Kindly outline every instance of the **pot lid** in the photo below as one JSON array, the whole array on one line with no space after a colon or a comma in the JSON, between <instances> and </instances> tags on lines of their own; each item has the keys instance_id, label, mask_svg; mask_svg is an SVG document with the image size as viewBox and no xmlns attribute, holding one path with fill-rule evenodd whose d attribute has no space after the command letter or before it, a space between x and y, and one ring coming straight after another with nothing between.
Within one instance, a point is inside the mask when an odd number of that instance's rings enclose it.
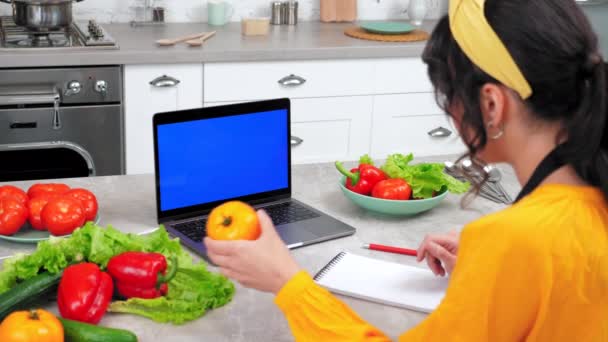
<instances>
[{"instance_id":1,"label":"pot lid","mask_svg":"<svg viewBox=\"0 0 608 342\"><path fill-rule=\"evenodd\" d=\"M13 0L13 3L19 3L35 5L48 5L61 4L71 2L74 0Z\"/></svg>"}]
</instances>

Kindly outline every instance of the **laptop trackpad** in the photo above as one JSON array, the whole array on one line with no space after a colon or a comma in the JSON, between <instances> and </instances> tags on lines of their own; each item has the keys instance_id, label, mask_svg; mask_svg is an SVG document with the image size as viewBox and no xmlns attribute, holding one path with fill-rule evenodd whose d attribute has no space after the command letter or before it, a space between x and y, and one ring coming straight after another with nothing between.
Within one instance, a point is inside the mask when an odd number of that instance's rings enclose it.
<instances>
[{"instance_id":1,"label":"laptop trackpad","mask_svg":"<svg viewBox=\"0 0 608 342\"><path fill-rule=\"evenodd\" d=\"M318 236L300 226L294 225L286 225L277 227L277 231L283 240L287 245L302 242L307 242L315 239Z\"/></svg>"}]
</instances>

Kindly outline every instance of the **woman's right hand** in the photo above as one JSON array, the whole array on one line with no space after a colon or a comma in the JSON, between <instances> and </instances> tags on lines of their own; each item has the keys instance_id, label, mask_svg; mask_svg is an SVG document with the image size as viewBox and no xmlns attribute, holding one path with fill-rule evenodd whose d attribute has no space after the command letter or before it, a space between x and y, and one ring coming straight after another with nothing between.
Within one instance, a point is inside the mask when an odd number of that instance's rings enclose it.
<instances>
[{"instance_id":1,"label":"woman's right hand","mask_svg":"<svg viewBox=\"0 0 608 342\"><path fill-rule=\"evenodd\" d=\"M426 259L428 265L435 275L444 276L451 273L455 265L459 243L459 233L455 231L451 231L450 233L444 234L431 234L427 235L417 250L417 261L421 262Z\"/></svg>"}]
</instances>

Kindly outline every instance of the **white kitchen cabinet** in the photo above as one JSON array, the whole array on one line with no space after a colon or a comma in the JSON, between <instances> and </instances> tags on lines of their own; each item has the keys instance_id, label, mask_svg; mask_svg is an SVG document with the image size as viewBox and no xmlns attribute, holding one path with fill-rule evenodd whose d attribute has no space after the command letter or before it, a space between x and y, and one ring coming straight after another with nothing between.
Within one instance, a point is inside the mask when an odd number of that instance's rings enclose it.
<instances>
[{"instance_id":1,"label":"white kitchen cabinet","mask_svg":"<svg viewBox=\"0 0 608 342\"><path fill-rule=\"evenodd\" d=\"M413 94L380 95L374 96L374 105L372 131L371 154L376 158L383 158L392 153L412 153L416 156L426 156L463 153L466 149L457 133L449 121L447 115L434 103L434 97L432 93L411 93ZM437 128L450 135L441 137L433 137L428 133Z\"/></svg>"},{"instance_id":2,"label":"white kitchen cabinet","mask_svg":"<svg viewBox=\"0 0 608 342\"><path fill-rule=\"evenodd\" d=\"M292 164L335 161L340 160L354 160L369 152L371 127L373 96L354 96L352 97L340 97L293 99L291 105ZM205 107L230 104L235 102L214 102L205 103Z\"/></svg>"},{"instance_id":3,"label":"white kitchen cabinet","mask_svg":"<svg viewBox=\"0 0 608 342\"><path fill-rule=\"evenodd\" d=\"M203 103L203 64L175 64L173 65L126 65L124 71L125 89L124 94L125 100L126 169L128 174L154 173L152 117L154 113L201 107Z\"/></svg>"},{"instance_id":4,"label":"white kitchen cabinet","mask_svg":"<svg viewBox=\"0 0 608 342\"><path fill-rule=\"evenodd\" d=\"M357 96L353 97L298 99L292 101L292 163L299 163L323 162L339 160L352 160L357 159L369 150L371 118L373 100L372 96Z\"/></svg>"},{"instance_id":5,"label":"white kitchen cabinet","mask_svg":"<svg viewBox=\"0 0 608 342\"><path fill-rule=\"evenodd\" d=\"M374 67L375 69L373 81L375 94L395 94L406 93L433 92L433 87L428 77L427 67L420 58L388 58L384 59L378 59L374 60Z\"/></svg>"},{"instance_id":6,"label":"white kitchen cabinet","mask_svg":"<svg viewBox=\"0 0 608 342\"><path fill-rule=\"evenodd\" d=\"M209 63L204 65L205 91L204 98L206 102L219 102L266 99L283 97L296 98L365 95L373 94L375 60L320 60L317 61L277 62L223 63Z\"/></svg>"},{"instance_id":7,"label":"white kitchen cabinet","mask_svg":"<svg viewBox=\"0 0 608 342\"><path fill-rule=\"evenodd\" d=\"M418 58L379 58L375 59L272 62L210 63L204 65L204 106L286 97L292 99L292 135L301 139L294 139L292 153L294 163L329 162L339 159L358 159L361 154L370 153L378 159L394 152L414 152L418 157L462 152L464 148L442 111L434 102L433 87L427 76L427 66ZM428 136L427 132L439 127L452 131L450 136L441 138Z\"/></svg>"}]
</instances>

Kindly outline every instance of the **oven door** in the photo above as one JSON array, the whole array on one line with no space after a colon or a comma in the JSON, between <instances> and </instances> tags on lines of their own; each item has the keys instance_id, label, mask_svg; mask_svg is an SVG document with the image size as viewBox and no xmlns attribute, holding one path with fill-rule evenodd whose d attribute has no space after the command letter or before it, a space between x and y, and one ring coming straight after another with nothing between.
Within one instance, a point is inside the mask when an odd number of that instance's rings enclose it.
<instances>
[{"instance_id":1,"label":"oven door","mask_svg":"<svg viewBox=\"0 0 608 342\"><path fill-rule=\"evenodd\" d=\"M122 110L120 104L109 105L64 107L58 108L51 105L28 106L31 108L7 108L7 106L0 108L0 177L0 181L9 181L35 179L43 179L124 174L124 155Z\"/></svg>"}]
</instances>

